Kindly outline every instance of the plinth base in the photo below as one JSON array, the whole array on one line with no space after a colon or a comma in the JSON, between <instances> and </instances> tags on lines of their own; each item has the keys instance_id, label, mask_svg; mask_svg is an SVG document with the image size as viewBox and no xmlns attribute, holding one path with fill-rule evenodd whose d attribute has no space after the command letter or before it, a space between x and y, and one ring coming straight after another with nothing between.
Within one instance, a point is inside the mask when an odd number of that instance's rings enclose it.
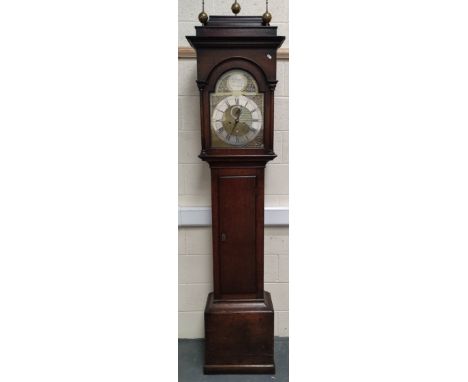
<instances>
[{"instance_id":1,"label":"plinth base","mask_svg":"<svg viewBox=\"0 0 468 382\"><path fill-rule=\"evenodd\" d=\"M264 291L264 300L213 301L213 293L209 293L205 313L205 358L204 373L209 374L275 374L274 355L274 313L270 293Z\"/></svg>"}]
</instances>

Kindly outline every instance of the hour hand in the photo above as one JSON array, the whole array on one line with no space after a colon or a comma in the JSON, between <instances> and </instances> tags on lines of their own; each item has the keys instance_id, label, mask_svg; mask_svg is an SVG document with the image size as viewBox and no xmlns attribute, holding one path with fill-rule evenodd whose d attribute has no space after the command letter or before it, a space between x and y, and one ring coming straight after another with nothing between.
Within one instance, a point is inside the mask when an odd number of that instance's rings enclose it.
<instances>
[{"instance_id":1,"label":"hour hand","mask_svg":"<svg viewBox=\"0 0 468 382\"><path fill-rule=\"evenodd\" d=\"M240 108L236 108L234 111L235 122L238 123L240 118L241 113L241 109Z\"/></svg>"}]
</instances>

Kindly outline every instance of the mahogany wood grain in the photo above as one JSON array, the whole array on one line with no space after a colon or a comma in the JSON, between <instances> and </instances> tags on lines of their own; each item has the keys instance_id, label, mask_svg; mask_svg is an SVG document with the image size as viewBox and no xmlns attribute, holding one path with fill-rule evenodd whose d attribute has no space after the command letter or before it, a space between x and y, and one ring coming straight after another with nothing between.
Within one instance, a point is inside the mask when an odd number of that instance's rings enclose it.
<instances>
[{"instance_id":1,"label":"mahogany wood grain","mask_svg":"<svg viewBox=\"0 0 468 382\"><path fill-rule=\"evenodd\" d=\"M216 302L210 293L205 311L206 330L205 335L205 364L204 369L205 373L262 373L271 374L275 373L274 358L274 339L273 335L274 323L274 313L270 294L266 291L263 299L255 300Z\"/></svg>"}]
</instances>

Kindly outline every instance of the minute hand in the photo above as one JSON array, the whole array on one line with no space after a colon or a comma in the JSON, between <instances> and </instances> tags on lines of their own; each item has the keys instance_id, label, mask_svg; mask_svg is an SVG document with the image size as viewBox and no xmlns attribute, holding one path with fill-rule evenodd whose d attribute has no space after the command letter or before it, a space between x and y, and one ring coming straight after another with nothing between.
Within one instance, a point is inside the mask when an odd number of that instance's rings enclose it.
<instances>
[{"instance_id":1,"label":"minute hand","mask_svg":"<svg viewBox=\"0 0 468 382\"><path fill-rule=\"evenodd\" d=\"M235 128L239 121L238 117L235 121L235 123L232 128L231 131L231 136Z\"/></svg>"},{"instance_id":2,"label":"minute hand","mask_svg":"<svg viewBox=\"0 0 468 382\"><path fill-rule=\"evenodd\" d=\"M236 115L235 119L235 123L232 129L231 130L231 134L232 134L235 128L239 121L241 113L241 110L240 109L236 109L235 113Z\"/></svg>"}]
</instances>

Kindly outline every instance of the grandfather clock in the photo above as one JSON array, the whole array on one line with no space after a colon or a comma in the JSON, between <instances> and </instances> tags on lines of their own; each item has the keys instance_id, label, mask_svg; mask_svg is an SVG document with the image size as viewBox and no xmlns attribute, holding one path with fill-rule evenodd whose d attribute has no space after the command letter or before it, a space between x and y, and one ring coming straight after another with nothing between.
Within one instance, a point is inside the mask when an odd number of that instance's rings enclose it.
<instances>
[{"instance_id":1,"label":"grandfather clock","mask_svg":"<svg viewBox=\"0 0 468 382\"><path fill-rule=\"evenodd\" d=\"M211 167L212 228L214 291L208 295L205 311L205 373L274 373L274 312L270 293L264 290L264 172L267 162L276 157L273 148L274 92L277 81L276 72L277 50L286 38L277 35L277 27L268 25L272 15L268 11L262 16L237 16L241 6L236 1L232 7L235 16L208 16L203 11L199 16L202 25L195 27L196 35L186 37L197 54L197 82L200 93L201 127L201 152L199 157Z\"/></svg>"}]
</instances>

